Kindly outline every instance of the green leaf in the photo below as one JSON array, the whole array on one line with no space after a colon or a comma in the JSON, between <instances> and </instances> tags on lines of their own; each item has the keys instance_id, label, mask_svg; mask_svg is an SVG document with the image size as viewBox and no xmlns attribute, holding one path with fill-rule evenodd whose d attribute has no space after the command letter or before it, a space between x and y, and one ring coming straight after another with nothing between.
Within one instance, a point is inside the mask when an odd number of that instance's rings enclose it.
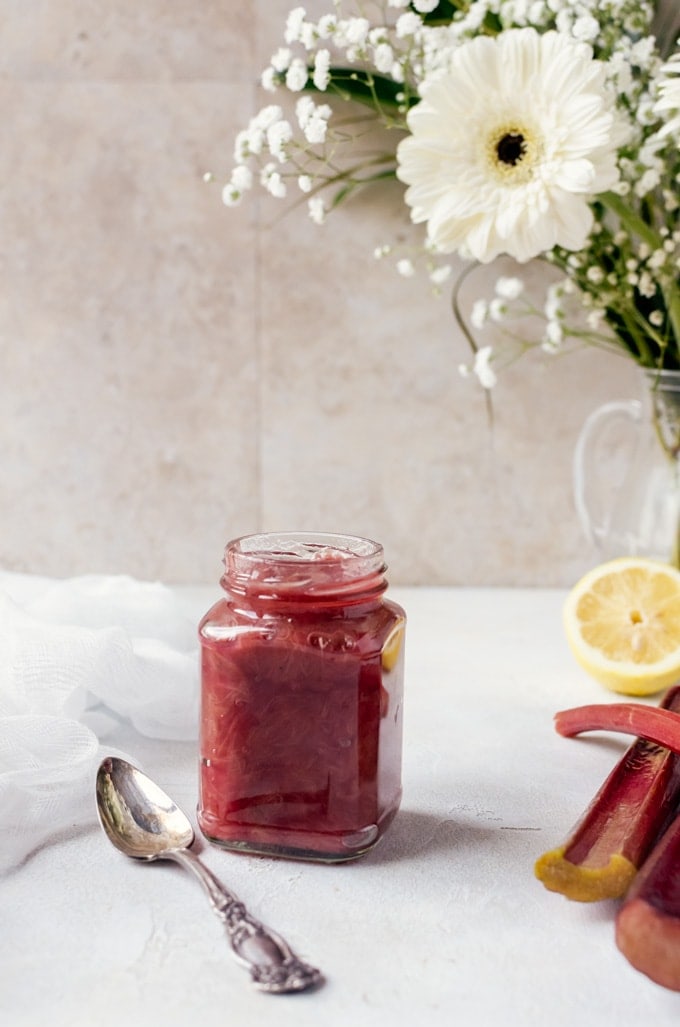
<instances>
[{"instance_id":1,"label":"green leaf","mask_svg":"<svg viewBox=\"0 0 680 1027\"><path fill-rule=\"evenodd\" d=\"M396 180L396 167L391 167L384 170L358 178L349 181L336 191L331 202L331 208L334 209L342 203L353 193L357 190L366 186L380 181L391 180Z\"/></svg>"},{"instance_id":2,"label":"green leaf","mask_svg":"<svg viewBox=\"0 0 680 1027\"><path fill-rule=\"evenodd\" d=\"M382 75L361 69L333 67L330 69L330 83L326 92L335 94L346 100L352 100L369 106L376 110L384 108L396 111L402 107L405 102L411 105L416 102L417 96L404 100L404 86ZM305 87L306 91L319 92L310 77Z\"/></svg>"},{"instance_id":3,"label":"green leaf","mask_svg":"<svg viewBox=\"0 0 680 1027\"><path fill-rule=\"evenodd\" d=\"M455 14L462 9L467 9L469 3L453 2L453 0L441 0L433 11L422 15L423 19L426 24L448 24L452 21ZM411 10L415 11L414 5L410 4Z\"/></svg>"},{"instance_id":4,"label":"green leaf","mask_svg":"<svg viewBox=\"0 0 680 1027\"><path fill-rule=\"evenodd\" d=\"M441 0L433 11L421 15L426 25L449 25L458 13L466 13L470 8L472 0ZM501 31L502 27L500 20L497 15L489 11L485 16L482 26L484 31L491 35L496 35ZM414 5L410 4L411 10L415 11Z\"/></svg>"}]
</instances>

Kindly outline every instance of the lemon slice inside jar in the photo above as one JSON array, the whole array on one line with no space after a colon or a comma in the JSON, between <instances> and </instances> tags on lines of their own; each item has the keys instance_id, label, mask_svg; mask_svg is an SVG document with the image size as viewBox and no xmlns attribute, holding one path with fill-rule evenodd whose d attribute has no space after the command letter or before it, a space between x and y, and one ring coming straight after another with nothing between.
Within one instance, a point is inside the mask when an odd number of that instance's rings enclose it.
<instances>
[{"instance_id":1,"label":"lemon slice inside jar","mask_svg":"<svg viewBox=\"0 0 680 1027\"><path fill-rule=\"evenodd\" d=\"M387 672L391 671L396 665L402 648L404 632L404 625L400 622L389 634L383 646L381 653L381 662L383 670Z\"/></svg>"}]
</instances>

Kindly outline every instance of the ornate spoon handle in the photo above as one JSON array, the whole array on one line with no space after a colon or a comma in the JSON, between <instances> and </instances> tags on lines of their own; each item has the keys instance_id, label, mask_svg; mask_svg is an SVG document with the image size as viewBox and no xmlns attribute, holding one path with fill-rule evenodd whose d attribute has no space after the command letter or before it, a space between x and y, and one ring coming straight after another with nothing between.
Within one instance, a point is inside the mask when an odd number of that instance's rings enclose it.
<instances>
[{"instance_id":1,"label":"ornate spoon handle","mask_svg":"<svg viewBox=\"0 0 680 1027\"><path fill-rule=\"evenodd\" d=\"M199 879L206 891L214 911L226 926L231 946L236 959L250 972L253 982L258 989L271 993L283 993L303 991L322 982L323 978L319 970L301 961L286 942L276 933L251 916L242 902L221 883L193 852L187 849L176 849L163 854L186 868Z\"/></svg>"}]
</instances>

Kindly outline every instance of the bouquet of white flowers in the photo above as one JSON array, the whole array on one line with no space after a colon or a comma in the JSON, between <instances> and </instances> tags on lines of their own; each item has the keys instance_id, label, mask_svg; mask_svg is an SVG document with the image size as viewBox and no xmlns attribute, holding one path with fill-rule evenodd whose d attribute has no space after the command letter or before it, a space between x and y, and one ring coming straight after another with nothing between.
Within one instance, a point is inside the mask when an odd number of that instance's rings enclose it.
<instances>
[{"instance_id":1,"label":"bouquet of white flowers","mask_svg":"<svg viewBox=\"0 0 680 1027\"><path fill-rule=\"evenodd\" d=\"M529 313L544 319L532 343L506 331L512 346L505 354L495 346L480 346L463 319L454 292L454 309L476 355L471 368L484 386L491 387L504 360L535 345L555 353L571 339L624 352L643 367L680 370L680 154L680 50L672 51L680 17L650 0L381 0L370 2L334 0L333 10L314 21L298 6L288 15L282 44L261 76L263 88L282 98L263 107L236 138L234 171L222 190L225 204L233 205L258 183L275 197L304 196L311 217L319 224L358 187L394 176L403 183L411 220L425 229L419 259L394 256L399 272L410 275L420 263L438 290L451 273L451 254L470 260L470 269L505 254L521 264L539 257L552 263L558 274L541 304L529 300L521 277L500 277L494 299L475 302L470 318L474 329ZM654 35L662 16L668 19L663 39ZM375 253L383 257L394 251L389 244ZM366 150L367 138L382 144Z\"/></svg>"}]
</instances>

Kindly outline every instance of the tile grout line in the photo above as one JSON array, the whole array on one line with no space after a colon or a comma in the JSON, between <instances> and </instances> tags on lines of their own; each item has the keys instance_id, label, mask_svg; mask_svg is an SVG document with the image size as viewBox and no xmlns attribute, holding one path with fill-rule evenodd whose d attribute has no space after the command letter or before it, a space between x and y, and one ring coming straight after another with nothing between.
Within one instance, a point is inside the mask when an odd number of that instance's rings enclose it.
<instances>
[{"instance_id":1,"label":"tile grout line","mask_svg":"<svg viewBox=\"0 0 680 1027\"><path fill-rule=\"evenodd\" d=\"M253 318L253 329L256 359L256 381L255 392L257 409L255 414L256 436L255 458L256 462L256 524L253 529L260 531L264 529L264 453L263 434L264 412L264 348L262 306L262 241L261 202L257 196L254 214L254 230L255 238L253 268L254 281L253 286L254 305ZM255 110L257 105L257 87L253 85L251 94L252 98L252 109Z\"/></svg>"}]
</instances>

